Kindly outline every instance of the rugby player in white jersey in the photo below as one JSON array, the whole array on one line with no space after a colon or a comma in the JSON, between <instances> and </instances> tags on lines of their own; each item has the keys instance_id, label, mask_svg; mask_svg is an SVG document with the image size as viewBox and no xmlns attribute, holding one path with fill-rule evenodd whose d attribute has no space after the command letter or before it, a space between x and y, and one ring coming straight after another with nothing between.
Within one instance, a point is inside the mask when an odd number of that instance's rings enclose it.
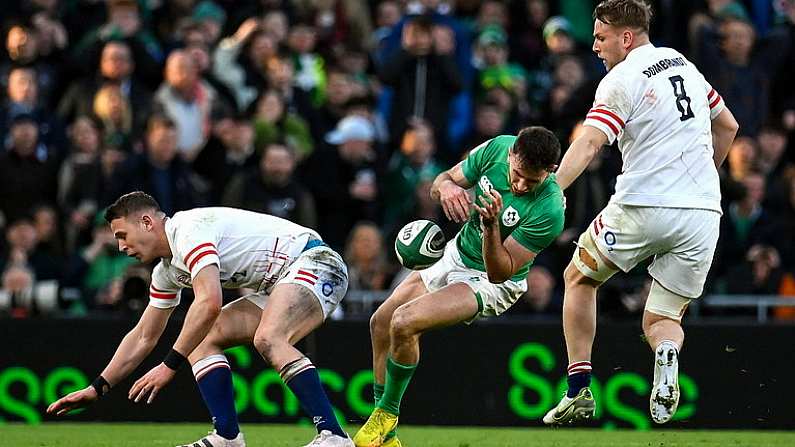
<instances>
[{"instance_id":1,"label":"rugby player in white jersey","mask_svg":"<svg viewBox=\"0 0 795 447\"><path fill-rule=\"evenodd\" d=\"M563 325L568 355L568 393L542 419L547 424L568 423L593 417L594 401L590 390L591 354L596 327L596 293L599 286L619 270L627 272L646 258L654 257L648 271L653 281L642 319L643 332L654 353L654 376L650 399L651 418L658 423L666 423L674 415L679 401L678 358L684 339L681 320L689 302L701 295L717 242L721 212L718 167L722 164L738 129L738 124L717 93L692 63L676 50L653 46L649 40L650 6L642 0L604 0L594 9L593 50L609 70L598 86L593 106L587 114L582 132L564 155L557 173L557 182L564 190L578 177L601 148L617 140L623 161L622 173L617 177L616 190L609 202L579 239L573 257L564 274L565 286Z\"/></svg>"},{"instance_id":2,"label":"rugby player in white jersey","mask_svg":"<svg viewBox=\"0 0 795 447\"><path fill-rule=\"evenodd\" d=\"M50 405L48 412L60 415L93 402L134 371L156 345L175 306L179 305L181 289L193 287L195 298L187 312L181 332L165 360L133 384L128 397L134 401L151 403L157 394L174 376L181 364L188 360L202 395L213 418L215 430L192 444L207 447L241 447L246 445L238 426L229 364L223 353L224 348L251 343L274 368L296 396L305 412L315 424L319 435L308 445L353 447L353 443L338 423L312 362L292 345L323 323L345 295L348 282L347 269L341 257L324 243L315 231L276 217L232 208L199 208L176 213L171 219L166 216L152 197L142 192L132 192L121 197L106 210L105 218L110 224L120 250L144 263L160 259L152 274L149 304L135 327L124 337L112 359L91 386L72 393ZM222 307L222 288L251 288L256 291Z\"/></svg>"}]
</instances>

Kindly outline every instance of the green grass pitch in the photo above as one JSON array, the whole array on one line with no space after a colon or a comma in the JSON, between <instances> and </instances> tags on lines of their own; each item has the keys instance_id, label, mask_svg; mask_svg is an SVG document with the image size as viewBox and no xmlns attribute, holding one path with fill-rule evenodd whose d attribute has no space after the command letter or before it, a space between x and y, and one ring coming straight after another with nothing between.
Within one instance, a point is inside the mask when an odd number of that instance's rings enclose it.
<instances>
[{"instance_id":1,"label":"green grass pitch","mask_svg":"<svg viewBox=\"0 0 795 447\"><path fill-rule=\"evenodd\" d=\"M610 431L587 429L555 429L417 427L400 427L400 436L406 447L542 447L587 446L604 447L675 447L684 446L707 447L717 446L740 447L795 446L795 433L762 431L696 431L664 430L640 432L632 431ZM193 442L206 432L208 425L194 424L116 424L46 423L36 426L13 424L0 425L0 446L19 447L93 447L173 446L179 443ZM310 441L314 433L312 427L295 425L243 424L248 446L289 447L303 446ZM357 427L349 426L348 431L353 432Z\"/></svg>"}]
</instances>

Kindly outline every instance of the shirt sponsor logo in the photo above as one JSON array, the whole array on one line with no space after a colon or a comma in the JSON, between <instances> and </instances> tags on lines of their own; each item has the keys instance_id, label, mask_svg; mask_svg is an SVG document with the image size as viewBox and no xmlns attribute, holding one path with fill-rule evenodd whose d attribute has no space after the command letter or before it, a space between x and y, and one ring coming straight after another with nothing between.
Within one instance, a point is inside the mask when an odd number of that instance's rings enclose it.
<instances>
[{"instance_id":1,"label":"shirt sponsor logo","mask_svg":"<svg viewBox=\"0 0 795 447\"><path fill-rule=\"evenodd\" d=\"M493 185L490 181L486 176L482 176L479 181L479 185L482 191L487 192L493 189L494 189Z\"/></svg>"}]
</instances>

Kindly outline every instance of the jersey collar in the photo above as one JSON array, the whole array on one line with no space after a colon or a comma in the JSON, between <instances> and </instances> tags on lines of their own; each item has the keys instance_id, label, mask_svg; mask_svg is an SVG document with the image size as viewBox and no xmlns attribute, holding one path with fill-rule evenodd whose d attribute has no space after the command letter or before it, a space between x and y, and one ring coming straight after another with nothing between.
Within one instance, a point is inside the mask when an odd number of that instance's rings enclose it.
<instances>
[{"instance_id":1,"label":"jersey collar","mask_svg":"<svg viewBox=\"0 0 795 447\"><path fill-rule=\"evenodd\" d=\"M641 57L641 53L646 53L644 52L650 51L656 48L651 42L640 46L630 51L625 59L625 61L639 57Z\"/></svg>"}]
</instances>

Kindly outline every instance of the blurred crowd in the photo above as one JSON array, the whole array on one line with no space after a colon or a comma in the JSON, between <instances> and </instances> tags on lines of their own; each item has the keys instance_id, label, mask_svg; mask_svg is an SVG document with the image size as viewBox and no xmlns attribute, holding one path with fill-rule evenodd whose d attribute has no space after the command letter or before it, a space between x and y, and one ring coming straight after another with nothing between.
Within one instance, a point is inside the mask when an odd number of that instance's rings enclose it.
<instances>
[{"instance_id":1,"label":"blurred crowd","mask_svg":"<svg viewBox=\"0 0 795 447\"><path fill-rule=\"evenodd\" d=\"M124 192L143 190L154 196L167 214L198 206L231 206L269 213L316 229L349 263L352 291L387 291L402 277L391 248L394 235L405 222L420 218L438 221L450 238L457 230L428 195L433 179L483 141L531 125L545 125L558 135L564 148L577 132L605 69L591 51L592 3L576 0L30 0L3 5L0 71L0 224L0 314L21 317L40 314L83 315L95 312L138 312L145 304L149 270L119 252L101 210ZM737 117L741 131L721 172L724 207L723 226L707 293L795 295L795 84L788 75L795 72L795 0L656 0L651 35L654 44L675 47L696 63ZM511 314L558 315L562 299L562 272L572 253L573 242L608 201L622 164L615 147L605 148L567 192L566 228L556 243L539 256L528 277L529 290ZM615 315L637 314L643 307L645 269L612 280L600 293L603 313Z\"/></svg>"}]
</instances>

